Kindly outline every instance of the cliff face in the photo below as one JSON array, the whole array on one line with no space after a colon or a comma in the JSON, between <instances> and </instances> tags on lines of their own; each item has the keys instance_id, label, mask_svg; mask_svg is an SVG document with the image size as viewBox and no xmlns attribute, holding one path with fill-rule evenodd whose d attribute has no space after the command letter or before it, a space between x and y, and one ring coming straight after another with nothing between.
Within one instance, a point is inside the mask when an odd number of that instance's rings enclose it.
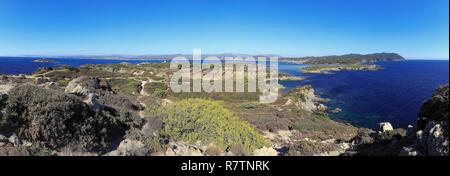
<instances>
[{"instance_id":1,"label":"cliff face","mask_svg":"<svg viewBox=\"0 0 450 176\"><path fill-rule=\"evenodd\" d=\"M443 156L449 156L449 107L448 109L449 102L449 87L447 84L446 86L438 88L430 99L424 103L419 114L419 118L415 135L415 141L409 146L403 148L401 154L402 155L420 155Z\"/></svg>"}]
</instances>

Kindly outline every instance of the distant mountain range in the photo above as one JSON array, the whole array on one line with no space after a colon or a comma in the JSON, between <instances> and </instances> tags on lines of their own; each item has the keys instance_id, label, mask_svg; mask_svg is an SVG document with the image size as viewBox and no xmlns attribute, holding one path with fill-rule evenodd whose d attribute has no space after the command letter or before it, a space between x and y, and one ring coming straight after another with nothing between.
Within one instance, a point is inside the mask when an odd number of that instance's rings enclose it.
<instances>
[{"instance_id":1,"label":"distant mountain range","mask_svg":"<svg viewBox=\"0 0 450 176\"><path fill-rule=\"evenodd\" d=\"M69 58L90 59L103 59L124 60L167 60L172 59L176 57L182 56L188 58L192 58L192 54L166 54L164 55L61 55L59 56L55 55L51 56L47 55L22 55L19 57L24 57L45 58ZM220 58L231 57L256 57L260 56L271 57L281 57L281 56L273 54L267 54L253 55L249 54L231 53L222 53L220 54L202 54L203 58L211 56L215 56Z\"/></svg>"}]
</instances>

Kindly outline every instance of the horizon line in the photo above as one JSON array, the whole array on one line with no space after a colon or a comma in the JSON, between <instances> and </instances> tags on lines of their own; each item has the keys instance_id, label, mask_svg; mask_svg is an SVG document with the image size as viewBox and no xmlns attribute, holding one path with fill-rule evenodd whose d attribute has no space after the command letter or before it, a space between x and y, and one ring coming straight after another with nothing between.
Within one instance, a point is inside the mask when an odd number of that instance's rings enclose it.
<instances>
[{"instance_id":1,"label":"horizon line","mask_svg":"<svg viewBox=\"0 0 450 176\"><path fill-rule=\"evenodd\" d=\"M41 57L54 58L63 57L67 58L80 59L77 57L128 57L128 59L133 59L133 57L157 56L178 55L192 55L192 53L188 54L182 53L172 53L168 54L69 54L65 55L65 54L61 55L51 54L28 54L6 55L0 55L0 57L19 57L28 58ZM202 55L212 56L217 55L224 55L228 54L232 55L258 56L277 56L280 58L296 57L300 58L305 57L312 57L335 56L340 56L350 54L359 54L363 55L379 53L396 53L394 52L385 52L363 53L356 53L338 54L316 55L291 55L269 54L251 54L245 53L227 52L222 53L202 53ZM417 57L415 56L409 57L398 54L408 60L449 60L450 57L445 58L429 57L425 57L421 56ZM240 57L236 56L234 57ZM134 58L137 59L139 58Z\"/></svg>"}]
</instances>

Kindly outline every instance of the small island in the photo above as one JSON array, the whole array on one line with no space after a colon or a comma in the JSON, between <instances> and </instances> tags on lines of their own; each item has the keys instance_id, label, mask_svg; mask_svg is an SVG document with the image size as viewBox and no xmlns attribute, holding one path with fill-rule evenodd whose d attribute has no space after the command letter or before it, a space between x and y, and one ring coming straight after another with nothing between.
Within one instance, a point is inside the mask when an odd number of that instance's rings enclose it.
<instances>
[{"instance_id":1,"label":"small island","mask_svg":"<svg viewBox=\"0 0 450 176\"><path fill-rule=\"evenodd\" d=\"M54 61L49 59L43 58L41 59L37 59L33 60L33 62L48 63L53 63Z\"/></svg>"},{"instance_id":2,"label":"small island","mask_svg":"<svg viewBox=\"0 0 450 176\"><path fill-rule=\"evenodd\" d=\"M326 74L330 74L334 72L341 71L376 71L380 69L381 69L381 67L377 65L373 64L350 64L348 65L316 65L304 67L303 66L300 70L304 73L311 73Z\"/></svg>"},{"instance_id":3,"label":"small island","mask_svg":"<svg viewBox=\"0 0 450 176\"><path fill-rule=\"evenodd\" d=\"M291 75L286 73L279 73L278 76L278 80L283 81L300 81L305 79L304 77L296 76Z\"/></svg>"}]
</instances>

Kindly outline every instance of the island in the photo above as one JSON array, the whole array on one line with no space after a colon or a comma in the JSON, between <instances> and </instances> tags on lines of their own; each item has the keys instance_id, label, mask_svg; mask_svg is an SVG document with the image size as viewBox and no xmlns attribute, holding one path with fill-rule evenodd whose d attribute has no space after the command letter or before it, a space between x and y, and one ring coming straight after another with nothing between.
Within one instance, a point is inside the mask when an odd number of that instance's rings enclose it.
<instances>
[{"instance_id":1,"label":"island","mask_svg":"<svg viewBox=\"0 0 450 176\"><path fill-rule=\"evenodd\" d=\"M311 65L299 69L304 73L316 73L329 74L334 72L347 70L348 71L376 71L382 68L374 62L385 61L403 61L406 59L400 55L396 53L375 53L373 54L368 54L364 55L360 54L354 54L338 55L315 57L310 57L288 58L281 58L280 61L289 63L300 64L304 64Z\"/></svg>"},{"instance_id":2,"label":"island","mask_svg":"<svg viewBox=\"0 0 450 176\"><path fill-rule=\"evenodd\" d=\"M400 55L396 53L375 53L373 54L365 54L367 55L358 54L334 55L330 56L312 57L287 58L280 58L280 61L291 63L304 64L341 64L346 65L350 64L371 63L381 61L402 61L406 59Z\"/></svg>"},{"instance_id":3,"label":"island","mask_svg":"<svg viewBox=\"0 0 450 176\"><path fill-rule=\"evenodd\" d=\"M315 73L326 74L330 74L334 72L341 71L346 71L344 70L351 71L376 71L380 69L381 69L381 67L377 65L373 64L349 64L347 65L342 64L338 65L318 65L308 66L300 68L300 70L304 73Z\"/></svg>"},{"instance_id":4,"label":"island","mask_svg":"<svg viewBox=\"0 0 450 176\"><path fill-rule=\"evenodd\" d=\"M47 58L43 58L41 59L37 59L33 60L33 62L48 63L53 63L54 61L55 60L45 59Z\"/></svg>"}]
</instances>

